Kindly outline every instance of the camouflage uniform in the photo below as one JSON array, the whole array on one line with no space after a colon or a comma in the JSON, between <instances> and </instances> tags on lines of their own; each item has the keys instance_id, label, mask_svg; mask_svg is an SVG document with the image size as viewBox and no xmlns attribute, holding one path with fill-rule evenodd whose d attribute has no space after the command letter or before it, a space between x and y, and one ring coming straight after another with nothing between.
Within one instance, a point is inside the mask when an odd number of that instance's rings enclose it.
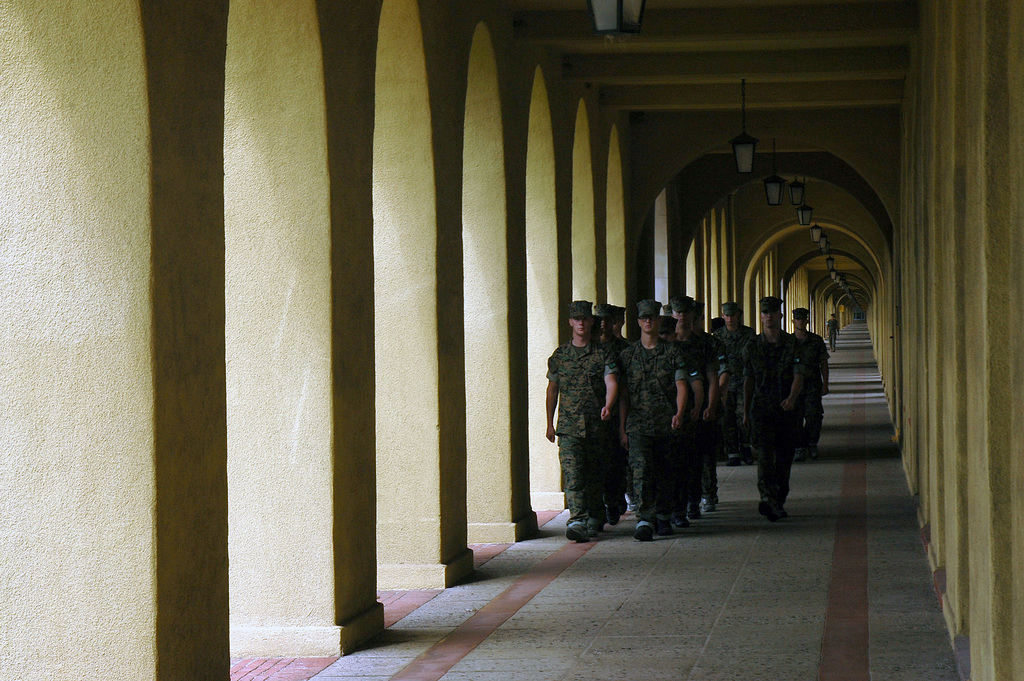
<instances>
[{"instance_id":1,"label":"camouflage uniform","mask_svg":"<svg viewBox=\"0 0 1024 681\"><path fill-rule=\"evenodd\" d=\"M802 436L797 446L801 448L816 449L820 436L823 417L822 395L823 381L820 367L823 360L827 361L829 355L823 337L808 331L808 336L802 340L797 337L797 348L803 355L803 360L807 371L797 410L802 416L803 423Z\"/></svg>"},{"instance_id":2,"label":"camouflage uniform","mask_svg":"<svg viewBox=\"0 0 1024 681\"><path fill-rule=\"evenodd\" d=\"M692 421L686 420L678 433L678 463L677 492L673 509L675 522L682 525L681 518L687 516L688 508L692 511L699 511L704 463L703 458L709 445L714 446L709 440L707 427L715 424L705 424L702 420ZM701 412L709 405L709 390L706 375L709 368L716 371L720 368L715 362L714 347L709 341L707 335L695 331L687 341L675 341L691 359L698 370L698 380L704 385L704 398L701 407ZM691 390L687 405L687 420L690 411L694 406L694 394ZM699 512L690 515L699 517Z\"/></svg>"},{"instance_id":3,"label":"camouflage uniform","mask_svg":"<svg viewBox=\"0 0 1024 681\"><path fill-rule=\"evenodd\" d=\"M613 407L608 433L608 442L604 451L605 461L603 479L603 498L606 514L609 524L615 524L626 509L625 494L627 490L628 451L621 444L618 429L619 418L618 411L618 401ZM623 338L614 337L602 346L616 358L631 344Z\"/></svg>"},{"instance_id":4,"label":"camouflage uniform","mask_svg":"<svg viewBox=\"0 0 1024 681\"><path fill-rule=\"evenodd\" d=\"M835 351L836 347L836 339L838 334L839 328L838 320L833 317L826 322L826 329L829 340L829 347L831 351Z\"/></svg>"},{"instance_id":5,"label":"camouflage uniform","mask_svg":"<svg viewBox=\"0 0 1024 681\"><path fill-rule=\"evenodd\" d=\"M601 492L604 451L607 445L609 423L601 420L601 412L606 400L605 375L618 372L615 357L605 348L593 342L583 347L575 347L570 341L556 349L548 361L548 380L558 384L558 418L556 432L567 504L570 514L568 525L587 522L591 518L598 519L603 525L604 513Z\"/></svg>"},{"instance_id":6,"label":"camouflage uniform","mask_svg":"<svg viewBox=\"0 0 1024 681\"><path fill-rule=\"evenodd\" d=\"M795 448L800 436L800 413L795 409L786 413L780 405L790 393L795 373L807 375L802 353L798 350L795 337L783 331L776 343L769 343L763 334L756 336L744 349L744 378L752 377L754 388L749 410L751 442L758 459L758 487L762 501L777 511L782 509L789 492L789 482Z\"/></svg>"},{"instance_id":7,"label":"camouflage uniform","mask_svg":"<svg viewBox=\"0 0 1024 681\"><path fill-rule=\"evenodd\" d=\"M702 463L700 495L713 508L718 502L717 461L722 439L719 424L702 420L698 425L697 448ZM715 335L698 332L697 334L706 345L706 366L702 375L706 377L707 371L714 371L718 375L728 370L727 353L724 344ZM705 409L710 403L711 386L705 386Z\"/></svg>"},{"instance_id":8,"label":"camouflage uniform","mask_svg":"<svg viewBox=\"0 0 1024 681\"><path fill-rule=\"evenodd\" d=\"M724 326L712 334L726 347L727 367L730 374L730 380L727 393L724 397L724 407L720 419L720 427L724 448L728 457L737 464L745 445L749 446L749 436L742 424L743 351L747 344L756 336L751 327L741 325L734 331L730 331Z\"/></svg>"},{"instance_id":9,"label":"camouflage uniform","mask_svg":"<svg viewBox=\"0 0 1024 681\"><path fill-rule=\"evenodd\" d=\"M677 380L685 380L691 383L699 380L698 367L674 342L659 341L654 348L648 349L638 342L631 345L620 354L621 379L628 391L628 408L625 427L629 440L629 463L633 473L633 497L638 505L637 514L638 522L651 523L656 519L668 521L671 515L673 502L672 428L671 423L676 411Z\"/></svg>"}]
</instances>

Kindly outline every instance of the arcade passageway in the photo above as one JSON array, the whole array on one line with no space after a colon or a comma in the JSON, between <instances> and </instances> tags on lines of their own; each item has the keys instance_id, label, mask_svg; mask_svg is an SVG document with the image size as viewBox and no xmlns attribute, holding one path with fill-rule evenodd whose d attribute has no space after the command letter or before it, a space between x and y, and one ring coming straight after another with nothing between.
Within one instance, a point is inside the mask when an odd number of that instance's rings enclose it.
<instances>
[{"instance_id":1,"label":"arcade passageway","mask_svg":"<svg viewBox=\"0 0 1024 681\"><path fill-rule=\"evenodd\" d=\"M597 35L585 0L4 0L0 15L0 680L227 681L233 660L340 659L330 674L362 663L404 669L470 615L552 555L574 560L451 668L467 675L514 649L549 672L572 676L622 664L632 643L652 646L671 621L680 624L654 652L660 672L710 676L776 637L797 641L771 664L795 678L825 668L837 641L862 658L856 673L898 678L895 666L946 675L952 663L973 681L1016 681L1024 668L1024 345L1024 85L1024 4L1013 0L646 0L639 33ZM843 393L831 399L824 460L798 466L794 519L772 528L748 515L751 468L722 468L729 501L688 535L637 547L624 527L586 548L562 548L557 514L566 506L556 448L545 437L546 358L569 337L568 304L576 298L624 307L631 339L637 300L683 295L705 303L704 328L732 301L757 328L757 300L770 295L809 312L810 329L820 335L834 313L848 342ZM743 169L731 142L745 133L759 140ZM856 570L837 570L836 551L860 561Z\"/></svg>"},{"instance_id":2,"label":"arcade passageway","mask_svg":"<svg viewBox=\"0 0 1024 681\"><path fill-rule=\"evenodd\" d=\"M845 328L832 359L834 393L826 398L825 428L818 461L795 464L789 519L771 525L758 515L755 468L720 466L721 505L679 534L644 545L633 541L630 517L589 545L565 544L565 512L542 527L540 537L512 545L488 546L502 552L484 563L468 583L426 595L430 600L392 625L364 649L336 661L316 660L325 669L311 678L507 681L618 681L631 678L718 681L741 679L886 679L890 681L954 681L959 678L934 589L925 578L927 563L912 499L907 491L884 395L863 323ZM304 661L273 667L260 659L236 661L231 678L241 681L296 679Z\"/></svg>"}]
</instances>

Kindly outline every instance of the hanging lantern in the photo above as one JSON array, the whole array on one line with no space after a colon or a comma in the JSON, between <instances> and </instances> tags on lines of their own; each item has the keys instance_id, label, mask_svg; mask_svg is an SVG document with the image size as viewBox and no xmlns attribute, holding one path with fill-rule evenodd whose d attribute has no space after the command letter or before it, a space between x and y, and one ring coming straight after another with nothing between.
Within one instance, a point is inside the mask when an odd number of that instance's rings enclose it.
<instances>
[{"instance_id":1,"label":"hanging lantern","mask_svg":"<svg viewBox=\"0 0 1024 681\"><path fill-rule=\"evenodd\" d=\"M816 223L810 227L811 238L814 243L819 243L822 236L823 232L822 228Z\"/></svg>"},{"instance_id":2,"label":"hanging lantern","mask_svg":"<svg viewBox=\"0 0 1024 681\"><path fill-rule=\"evenodd\" d=\"M805 184L797 180L795 180L789 184L789 192L792 205L797 206L803 205L804 201Z\"/></svg>"},{"instance_id":3,"label":"hanging lantern","mask_svg":"<svg viewBox=\"0 0 1024 681\"><path fill-rule=\"evenodd\" d=\"M587 0L595 33L605 35L635 34L640 32L641 25L646 0Z\"/></svg>"},{"instance_id":4,"label":"hanging lantern","mask_svg":"<svg viewBox=\"0 0 1024 681\"><path fill-rule=\"evenodd\" d=\"M772 156L773 164L773 174L763 180L764 184L768 206L779 206L782 202L785 184L785 179L777 175L776 156L776 141L773 137L773 152Z\"/></svg>"},{"instance_id":5,"label":"hanging lantern","mask_svg":"<svg viewBox=\"0 0 1024 681\"><path fill-rule=\"evenodd\" d=\"M749 174L753 172L753 164L754 156L758 139L747 134L745 126L746 119L745 108L745 79L741 79L741 96L742 130L741 134L731 139L737 171L742 174Z\"/></svg>"},{"instance_id":6,"label":"hanging lantern","mask_svg":"<svg viewBox=\"0 0 1024 681\"><path fill-rule=\"evenodd\" d=\"M833 256L829 255L826 259L826 264L829 270L833 270L834 268L835 259Z\"/></svg>"},{"instance_id":7,"label":"hanging lantern","mask_svg":"<svg viewBox=\"0 0 1024 681\"><path fill-rule=\"evenodd\" d=\"M807 204L803 204L797 208L797 213L798 221L801 226L807 226L811 225L813 208Z\"/></svg>"}]
</instances>

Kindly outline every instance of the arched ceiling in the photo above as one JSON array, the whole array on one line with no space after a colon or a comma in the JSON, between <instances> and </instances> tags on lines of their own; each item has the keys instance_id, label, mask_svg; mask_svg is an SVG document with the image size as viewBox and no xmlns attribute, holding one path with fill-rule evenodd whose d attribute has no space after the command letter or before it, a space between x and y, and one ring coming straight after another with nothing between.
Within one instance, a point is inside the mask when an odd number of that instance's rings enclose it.
<instances>
[{"instance_id":1,"label":"arched ceiling","mask_svg":"<svg viewBox=\"0 0 1024 681\"><path fill-rule=\"evenodd\" d=\"M681 169L709 152L728 150L728 139L739 132L740 79L747 79L748 131L761 139L760 151L770 150L771 137L779 137L779 152L798 154L790 170L841 184L843 180L816 167L814 160L829 162L823 151L838 156L854 178L873 187L875 205L867 206L885 232L897 221L898 112L918 23L916 0L647 0L641 33L611 39L593 34L585 0L506 0L513 14L517 39L545 46L561 58L563 79L598 88L601 107L633 113L632 207L626 223L636 231L656 196Z\"/></svg>"}]
</instances>

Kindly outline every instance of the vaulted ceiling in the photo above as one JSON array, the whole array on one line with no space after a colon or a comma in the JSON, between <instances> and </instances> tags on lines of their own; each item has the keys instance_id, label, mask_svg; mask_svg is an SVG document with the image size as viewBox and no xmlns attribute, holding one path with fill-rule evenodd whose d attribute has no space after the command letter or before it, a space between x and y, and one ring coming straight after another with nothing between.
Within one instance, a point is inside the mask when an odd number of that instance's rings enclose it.
<instances>
[{"instance_id":1,"label":"vaulted ceiling","mask_svg":"<svg viewBox=\"0 0 1024 681\"><path fill-rule=\"evenodd\" d=\"M910 64L910 48L917 31L917 2L900 0L648 0L641 33L611 39L593 34L585 0L508 0L515 14L516 38L543 44L561 54L564 78L589 83L599 88L602 105L625 110L735 110L739 103L739 80L747 78L747 105L749 110L897 106L902 99L903 81Z\"/></svg>"},{"instance_id":2,"label":"vaulted ceiling","mask_svg":"<svg viewBox=\"0 0 1024 681\"><path fill-rule=\"evenodd\" d=\"M743 182L757 183L771 171L771 139L778 137L779 172L816 178L847 193L864 208L856 211L842 201L814 202L819 214L856 225L869 242L878 233L890 246L898 191L899 111L917 37L918 3L914 0L647 0L641 34L608 38L594 34L585 0L506 0L513 13L517 39L545 46L561 59L563 79L596 88L601 107L634 114L634 153L644 161L633 169L634 220L642 220L662 186L695 187L699 193L680 202L695 209L707 203L709 193L737 191ZM716 190L706 168L731 164L713 157L729 152L728 138L739 132L740 80L745 79L749 131L761 139L754 177L727 172ZM816 250L802 232L786 252L785 269L810 259ZM699 219L691 215L678 238L686 240ZM698 149L689 129L712 140L706 148ZM767 216L751 213L749 229L759 229ZM845 268L860 269L865 263L838 259ZM684 180L696 174L700 181Z\"/></svg>"}]
</instances>

